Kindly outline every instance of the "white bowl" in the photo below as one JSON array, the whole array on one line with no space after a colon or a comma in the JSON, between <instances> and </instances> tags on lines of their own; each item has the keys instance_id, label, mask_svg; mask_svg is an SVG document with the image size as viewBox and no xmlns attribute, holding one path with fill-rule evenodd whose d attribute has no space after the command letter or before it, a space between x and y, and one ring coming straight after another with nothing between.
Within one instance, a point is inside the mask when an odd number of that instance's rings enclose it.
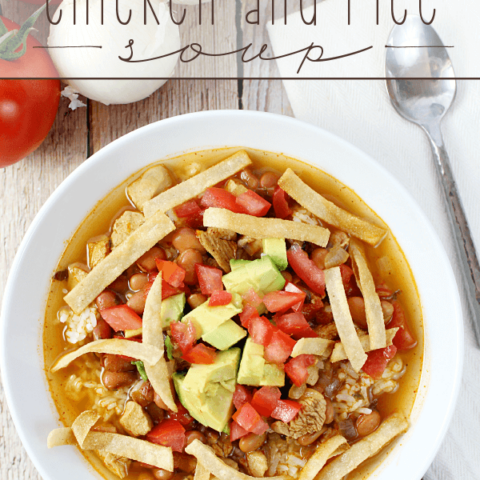
<instances>
[{"instance_id":1,"label":"white bowl","mask_svg":"<svg viewBox=\"0 0 480 480\"><path fill-rule=\"evenodd\" d=\"M365 154L330 133L288 117L256 112L214 111L180 116L158 122L135 131L115 141L94 155L67 178L47 201L31 225L19 249L10 273L3 304L1 330L1 355L3 382L10 410L19 435L30 457L44 479L75 480L98 476L74 447L66 447L48 450L45 442L49 431L59 426L58 416L49 393L44 372L42 334L44 311L51 276L64 249L65 243L94 206L112 189L141 167L168 156L212 147L243 146L274 152L279 152L317 166L353 189L387 224L403 249L417 283L423 310L425 326L425 346L424 367L418 394L411 416L412 427L372 476L377 479L400 480L416 480L422 477L436 454L450 421L459 389L463 359L463 323L458 290L449 261L440 242L425 216L406 191L391 175Z\"/></svg>"}]
</instances>

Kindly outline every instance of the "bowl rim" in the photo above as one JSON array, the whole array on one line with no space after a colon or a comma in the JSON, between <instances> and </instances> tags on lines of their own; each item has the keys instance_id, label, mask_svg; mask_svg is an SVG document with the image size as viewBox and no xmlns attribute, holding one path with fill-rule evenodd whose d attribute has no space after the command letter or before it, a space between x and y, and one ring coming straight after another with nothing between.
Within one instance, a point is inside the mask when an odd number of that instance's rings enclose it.
<instances>
[{"instance_id":1,"label":"bowl rim","mask_svg":"<svg viewBox=\"0 0 480 480\"><path fill-rule=\"evenodd\" d=\"M16 291L25 275L21 269L39 231L61 199L89 172L105 165L124 149L140 143L142 138L152 138L164 131L196 127L200 130L209 122L221 129L223 124L246 125L244 131L255 137L255 144L263 144L254 133L253 126L262 127L271 134L276 134L283 129L287 134L310 135L351 155L388 183L402 199L405 208L410 209L416 220L422 223L422 231L430 240L429 250L433 251L444 275L443 283L450 288L450 303L448 307L450 315L449 345L450 367L442 377L448 379L449 388L445 391L439 385L439 379L429 359L435 353L435 361L439 362L438 349L442 341L439 335L428 325L424 315L425 346L423 371L421 383L428 382L428 386L420 400L422 404L415 423L406 434L402 452L397 442L388 457L375 471L372 477L389 473L391 480L395 480L400 469L404 479L407 470L407 478L421 478L431 463L447 431L459 393L463 363L464 347L463 342L464 336L462 314L459 294L452 268L442 244L426 216L405 188L386 169L365 153L334 134L307 123L286 116L256 111L223 110L192 113L169 118L147 125L117 139L94 154L69 175L52 194L39 211L28 229L18 249L9 274L2 307L0 329L0 364L7 403L16 428L25 449L43 478L54 479L53 472L31 437L32 429L22 418L22 411L17 406L22 391L14 380L16 368L8 360L15 342L7 342L9 325L15 317L15 299L20 296ZM415 457L416 463L413 469L406 469L406 461L399 465L401 455L413 441L412 437L422 439L422 454ZM423 310L430 308L433 298L426 290L421 291L415 273ZM281 152L329 172L310 159L281 148ZM234 144L230 142L215 142L209 146L245 146L256 148L247 141ZM380 214L378 208L358 193L361 198L384 220L385 216ZM431 393L434 385L435 391L447 394L434 401ZM188 148L187 151L199 151L209 147L205 144ZM335 175L333 175L357 193L359 189ZM312 151L311 147L302 145L298 151ZM406 256L408 255L396 232L395 235ZM103 198L111 189L106 189L95 202ZM427 426L433 427L434 434L426 434ZM43 348L38 353L43 367ZM407 257L413 272L412 258ZM130 173L124 173L122 178L127 179ZM278 149L264 149L280 153ZM246 133L238 132L239 138ZM44 325L41 318L40 331ZM156 160L166 157L161 154ZM86 215L76 223L79 225ZM427 305L422 301L428 297ZM182 141L174 138L173 143ZM391 221L385 221L391 228ZM429 406L428 412L425 407L427 402ZM185 150L177 149L177 154ZM148 166L153 160L143 164ZM59 424L57 416L54 421Z\"/></svg>"}]
</instances>

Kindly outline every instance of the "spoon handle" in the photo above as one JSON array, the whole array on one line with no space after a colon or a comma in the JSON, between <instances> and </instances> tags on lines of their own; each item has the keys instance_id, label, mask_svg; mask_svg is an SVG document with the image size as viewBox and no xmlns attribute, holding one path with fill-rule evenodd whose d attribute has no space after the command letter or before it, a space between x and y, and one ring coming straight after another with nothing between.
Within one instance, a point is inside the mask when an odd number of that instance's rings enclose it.
<instances>
[{"instance_id":1,"label":"spoon handle","mask_svg":"<svg viewBox=\"0 0 480 480\"><path fill-rule=\"evenodd\" d=\"M436 167L443 188L449 219L453 229L454 237L463 277L463 281L472 315L477 341L480 347L480 267L463 207L452 172L448 155L445 148L439 122L423 126L430 140Z\"/></svg>"}]
</instances>

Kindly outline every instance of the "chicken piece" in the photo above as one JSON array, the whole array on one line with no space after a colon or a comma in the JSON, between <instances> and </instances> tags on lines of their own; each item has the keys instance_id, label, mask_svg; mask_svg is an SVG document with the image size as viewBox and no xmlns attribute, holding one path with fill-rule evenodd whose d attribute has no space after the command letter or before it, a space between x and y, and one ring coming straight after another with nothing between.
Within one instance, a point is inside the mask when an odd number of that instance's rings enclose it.
<instances>
[{"instance_id":1,"label":"chicken piece","mask_svg":"<svg viewBox=\"0 0 480 480\"><path fill-rule=\"evenodd\" d=\"M106 257L111 251L110 240L108 236L102 235L93 241L87 242L87 247L88 265L91 270Z\"/></svg>"},{"instance_id":2,"label":"chicken piece","mask_svg":"<svg viewBox=\"0 0 480 480\"><path fill-rule=\"evenodd\" d=\"M127 401L124 412L119 420L121 424L129 434L136 437L146 435L153 427L153 423L147 412L137 403L133 401Z\"/></svg>"},{"instance_id":3,"label":"chicken piece","mask_svg":"<svg viewBox=\"0 0 480 480\"><path fill-rule=\"evenodd\" d=\"M306 383L311 386L315 385L317 382L319 378L319 371L324 368L324 362L317 357L317 360L315 364L310 366L307 368L308 374L307 382Z\"/></svg>"},{"instance_id":4,"label":"chicken piece","mask_svg":"<svg viewBox=\"0 0 480 480\"><path fill-rule=\"evenodd\" d=\"M325 421L326 415L326 402L322 394L316 390L308 388L299 400L302 407L297 416L292 421L287 424L280 421L275 422L270 426L275 432L284 435L297 439L305 435L321 431Z\"/></svg>"},{"instance_id":5,"label":"chicken piece","mask_svg":"<svg viewBox=\"0 0 480 480\"><path fill-rule=\"evenodd\" d=\"M214 436L208 438L208 443L212 448L217 456L221 457L225 457L225 458L229 456L233 450L233 446L230 440L230 435L222 433L216 440Z\"/></svg>"},{"instance_id":6,"label":"chicken piece","mask_svg":"<svg viewBox=\"0 0 480 480\"><path fill-rule=\"evenodd\" d=\"M231 179L227 182L225 189L236 197L248 191L248 190L239 180Z\"/></svg>"},{"instance_id":7,"label":"chicken piece","mask_svg":"<svg viewBox=\"0 0 480 480\"><path fill-rule=\"evenodd\" d=\"M244 235L238 242L238 246L244 249L251 257L255 257L256 255L260 253L263 248L262 239L257 239Z\"/></svg>"},{"instance_id":8,"label":"chicken piece","mask_svg":"<svg viewBox=\"0 0 480 480\"><path fill-rule=\"evenodd\" d=\"M214 227L208 227L207 229L207 233L209 234L225 240L234 241L238 240L237 239L237 235L234 231L226 229Z\"/></svg>"},{"instance_id":9,"label":"chicken piece","mask_svg":"<svg viewBox=\"0 0 480 480\"><path fill-rule=\"evenodd\" d=\"M173 185L173 181L168 170L164 166L161 165L148 169L142 176L127 187L127 195L139 211L143 211L145 203L168 188Z\"/></svg>"},{"instance_id":10,"label":"chicken piece","mask_svg":"<svg viewBox=\"0 0 480 480\"><path fill-rule=\"evenodd\" d=\"M68 266L68 278L67 285L69 290L71 290L84 278L88 275L88 272L86 271L82 268L74 264L72 264Z\"/></svg>"},{"instance_id":11,"label":"chicken piece","mask_svg":"<svg viewBox=\"0 0 480 480\"><path fill-rule=\"evenodd\" d=\"M332 233L329 239L329 244L330 242L333 246L337 245L341 247L342 248L349 246L350 240L349 236L344 232L342 231L336 231Z\"/></svg>"},{"instance_id":12,"label":"chicken piece","mask_svg":"<svg viewBox=\"0 0 480 480\"><path fill-rule=\"evenodd\" d=\"M338 333L337 328L334 322L328 324L319 326L314 328L314 330L319 336L320 337L329 340L334 340L338 337Z\"/></svg>"},{"instance_id":13,"label":"chicken piece","mask_svg":"<svg viewBox=\"0 0 480 480\"><path fill-rule=\"evenodd\" d=\"M111 238L112 242L112 248L115 248L119 245L132 233L144 223L145 219L143 215L137 212L134 212L127 210L120 217L116 219L113 226Z\"/></svg>"},{"instance_id":14,"label":"chicken piece","mask_svg":"<svg viewBox=\"0 0 480 480\"><path fill-rule=\"evenodd\" d=\"M98 450L96 452L105 465L110 471L116 475L121 478L125 478L128 474L129 468L132 462L131 460L126 458L115 455L109 452Z\"/></svg>"},{"instance_id":15,"label":"chicken piece","mask_svg":"<svg viewBox=\"0 0 480 480\"><path fill-rule=\"evenodd\" d=\"M264 477L266 472L268 468L268 464L267 459L264 453L258 451L254 451L247 454L248 468L252 476L257 477Z\"/></svg>"},{"instance_id":16,"label":"chicken piece","mask_svg":"<svg viewBox=\"0 0 480 480\"><path fill-rule=\"evenodd\" d=\"M197 237L202 245L213 257L217 262L222 270L229 274L230 271L230 260L236 258L237 245L236 242L225 240L203 231L197 231Z\"/></svg>"}]
</instances>

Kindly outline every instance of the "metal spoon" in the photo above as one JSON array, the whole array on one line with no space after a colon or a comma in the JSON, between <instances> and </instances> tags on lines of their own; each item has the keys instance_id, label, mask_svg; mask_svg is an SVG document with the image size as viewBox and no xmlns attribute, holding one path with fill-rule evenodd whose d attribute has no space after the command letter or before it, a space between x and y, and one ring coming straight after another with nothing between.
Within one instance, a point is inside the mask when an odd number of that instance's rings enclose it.
<instances>
[{"instance_id":1,"label":"metal spoon","mask_svg":"<svg viewBox=\"0 0 480 480\"><path fill-rule=\"evenodd\" d=\"M464 284L473 318L477 341L480 346L480 268L468 224L452 173L449 159L445 148L440 126L441 121L454 99L456 91L456 83L454 70L446 48L436 32L432 27L423 23L419 16L408 15L405 24L394 26L388 39L386 51L386 85L392 104L400 115L423 128L429 138L437 171L443 188L448 214L453 231L463 276Z\"/></svg>"}]
</instances>

